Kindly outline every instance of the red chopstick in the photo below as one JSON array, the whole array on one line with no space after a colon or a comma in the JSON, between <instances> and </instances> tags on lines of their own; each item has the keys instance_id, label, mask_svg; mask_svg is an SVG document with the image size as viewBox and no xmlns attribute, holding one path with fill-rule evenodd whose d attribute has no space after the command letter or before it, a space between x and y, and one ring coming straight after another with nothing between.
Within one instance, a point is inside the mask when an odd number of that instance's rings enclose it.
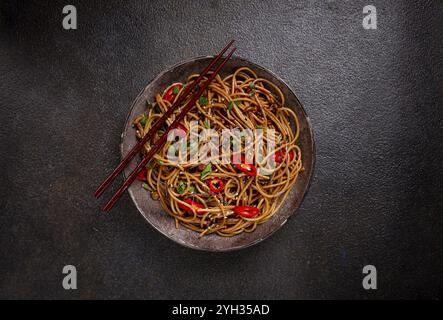
<instances>
[{"instance_id":1,"label":"red chopstick","mask_svg":"<svg viewBox=\"0 0 443 320\"><path fill-rule=\"evenodd\" d=\"M134 156L138 154L146 142L150 140L154 135L157 131L176 109L180 106L183 101L194 88L198 85L201 80L220 59L223 55L234 42L232 39L219 53L211 62L200 74L198 78L190 85L186 87L184 91L178 98L171 107L165 113L154 125L148 132L129 152L121 161L113 171L100 185L95 192L94 195L96 198L100 197L103 193L117 176L131 160Z\"/></svg>"},{"instance_id":2,"label":"red chopstick","mask_svg":"<svg viewBox=\"0 0 443 320\"><path fill-rule=\"evenodd\" d=\"M184 118L189 111L194 107L195 103L200 97L204 92L212 81L224 66L230 58L236 49L237 48L233 48L227 56L214 71L209 77L205 83L186 105L182 111L173 122L162 135L153 145L143 159L137 166L129 175L120 188L116 192L108 202L103 206L101 210L105 212L110 211L115 204L136 178L138 174L143 168L152 158L164 144L167 139L168 133L180 123Z\"/></svg>"}]
</instances>

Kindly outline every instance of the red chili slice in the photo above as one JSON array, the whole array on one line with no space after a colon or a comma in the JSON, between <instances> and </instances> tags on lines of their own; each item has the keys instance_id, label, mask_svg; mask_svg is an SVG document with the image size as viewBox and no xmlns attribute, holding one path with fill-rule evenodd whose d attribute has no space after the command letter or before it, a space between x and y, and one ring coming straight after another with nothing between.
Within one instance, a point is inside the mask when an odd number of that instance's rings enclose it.
<instances>
[{"instance_id":1,"label":"red chili slice","mask_svg":"<svg viewBox=\"0 0 443 320\"><path fill-rule=\"evenodd\" d=\"M203 209L204 207L205 206L201 204L190 199L184 199L182 201L190 205L191 207L185 205L180 203L178 204L179 208L185 210L186 212L193 213L192 207L196 210L197 214L198 215L202 215L205 213L197 209Z\"/></svg>"},{"instance_id":2,"label":"red chili slice","mask_svg":"<svg viewBox=\"0 0 443 320\"><path fill-rule=\"evenodd\" d=\"M177 136L182 137L180 138L186 137L187 131L186 127L184 125L180 124L179 124L173 129L179 129L183 131L177 131Z\"/></svg>"},{"instance_id":3,"label":"red chili slice","mask_svg":"<svg viewBox=\"0 0 443 320\"><path fill-rule=\"evenodd\" d=\"M257 175L257 171L256 167L251 164L242 163L240 164L235 164L235 167L239 170L251 176L255 176Z\"/></svg>"},{"instance_id":4,"label":"red chili slice","mask_svg":"<svg viewBox=\"0 0 443 320\"><path fill-rule=\"evenodd\" d=\"M282 151L276 151L274 155L275 162L280 163L284 160L286 156L286 152ZM294 159L295 155L294 151L292 150L288 153L290 161L292 161Z\"/></svg>"},{"instance_id":5,"label":"red chili slice","mask_svg":"<svg viewBox=\"0 0 443 320\"><path fill-rule=\"evenodd\" d=\"M143 181L147 181L147 173L145 169L144 169L138 173L137 178L138 180Z\"/></svg>"},{"instance_id":6,"label":"red chili slice","mask_svg":"<svg viewBox=\"0 0 443 320\"><path fill-rule=\"evenodd\" d=\"M221 179L217 178L213 178L209 180L208 179L207 183L211 191L215 193L218 193L224 190L224 183Z\"/></svg>"},{"instance_id":7,"label":"red chili slice","mask_svg":"<svg viewBox=\"0 0 443 320\"><path fill-rule=\"evenodd\" d=\"M275 162L280 163L284 160L286 153L282 151L277 151L276 153L275 151L274 158Z\"/></svg>"},{"instance_id":8,"label":"red chili slice","mask_svg":"<svg viewBox=\"0 0 443 320\"><path fill-rule=\"evenodd\" d=\"M186 127L180 124L178 124L177 127L177 129L179 129L183 131L184 132L180 132L179 136L183 138L184 136L185 138L187 134L187 130Z\"/></svg>"},{"instance_id":9,"label":"red chili slice","mask_svg":"<svg viewBox=\"0 0 443 320\"><path fill-rule=\"evenodd\" d=\"M257 215L260 211L258 208L249 206L237 206L232 210L238 215L247 218L251 218Z\"/></svg>"},{"instance_id":10,"label":"red chili slice","mask_svg":"<svg viewBox=\"0 0 443 320\"><path fill-rule=\"evenodd\" d=\"M185 126L181 124L178 124L176 128L179 129L183 130L183 131L187 132L187 130Z\"/></svg>"},{"instance_id":11,"label":"red chili slice","mask_svg":"<svg viewBox=\"0 0 443 320\"><path fill-rule=\"evenodd\" d=\"M174 94L174 88L177 87L178 87L180 90L183 85L179 83L171 85L168 89L167 89L163 95L163 99L168 101L171 102L175 100L176 94Z\"/></svg>"},{"instance_id":12,"label":"red chili slice","mask_svg":"<svg viewBox=\"0 0 443 320\"><path fill-rule=\"evenodd\" d=\"M234 164L235 167L239 170L251 176L256 176L257 174L257 170L255 166L251 164L247 164L244 155L241 155L241 163L239 164Z\"/></svg>"}]
</instances>

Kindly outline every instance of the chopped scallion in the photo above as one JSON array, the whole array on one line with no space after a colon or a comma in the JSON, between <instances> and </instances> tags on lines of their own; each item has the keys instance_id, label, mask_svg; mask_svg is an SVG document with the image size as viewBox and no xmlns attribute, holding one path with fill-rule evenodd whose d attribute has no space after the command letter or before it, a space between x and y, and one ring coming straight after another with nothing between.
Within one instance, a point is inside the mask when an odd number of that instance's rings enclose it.
<instances>
[{"instance_id":1,"label":"chopped scallion","mask_svg":"<svg viewBox=\"0 0 443 320\"><path fill-rule=\"evenodd\" d=\"M208 164L207 164L203 171L201 173L201 178L202 180L208 175L212 172L212 164L210 163Z\"/></svg>"},{"instance_id":2,"label":"chopped scallion","mask_svg":"<svg viewBox=\"0 0 443 320\"><path fill-rule=\"evenodd\" d=\"M199 103L201 106L205 106L208 105L208 99L206 97L202 96L199 98Z\"/></svg>"},{"instance_id":3,"label":"chopped scallion","mask_svg":"<svg viewBox=\"0 0 443 320\"><path fill-rule=\"evenodd\" d=\"M144 114L141 120L140 121L140 125L141 123L142 127L146 127L145 126L147 122L147 116L145 115Z\"/></svg>"},{"instance_id":4,"label":"chopped scallion","mask_svg":"<svg viewBox=\"0 0 443 320\"><path fill-rule=\"evenodd\" d=\"M151 191L151 189L149 185L145 182L143 184L142 182L142 187L146 190Z\"/></svg>"},{"instance_id":5,"label":"chopped scallion","mask_svg":"<svg viewBox=\"0 0 443 320\"><path fill-rule=\"evenodd\" d=\"M180 180L177 185L176 189L179 194L185 193L184 192L186 188L186 183L184 181Z\"/></svg>"}]
</instances>

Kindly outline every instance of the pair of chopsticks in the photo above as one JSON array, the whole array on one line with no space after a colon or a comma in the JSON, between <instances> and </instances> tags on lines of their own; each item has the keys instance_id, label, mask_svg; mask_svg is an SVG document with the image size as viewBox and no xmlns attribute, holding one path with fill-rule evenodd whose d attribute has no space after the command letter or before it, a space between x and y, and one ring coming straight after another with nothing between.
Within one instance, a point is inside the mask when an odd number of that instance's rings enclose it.
<instances>
[{"instance_id":1,"label":"pair of chopsticks","mask_svg":"<svg viewBox=\"0 0 443 320\"><path fill-rule=\"evenodd\" d=\"M161 148L165 144L169 132L177 127L211 83L230 58L236 49L235 46L213 72L209 76L205 83L203 84L184 107L182 111L159 139L155 141L150 149L143 159L131 173L120 187L106 204L100 209L105 212L110 211L115 204L136 178L138 174ZM121 161L113 171L100 185L97 189L94 194L96 198L100 197L118 175L132 159L137 154L138 154L147 141L151 140L157 131L166 121L181 105L185 99L197 86L200 82L223 56L223 55L232 45L234 41L232 39L200 74L198 78L190 85L186 87L184 91L177 99L174 103L156 123L152 127L148 132L130 151Z\"/></svg>"}]
</instances>

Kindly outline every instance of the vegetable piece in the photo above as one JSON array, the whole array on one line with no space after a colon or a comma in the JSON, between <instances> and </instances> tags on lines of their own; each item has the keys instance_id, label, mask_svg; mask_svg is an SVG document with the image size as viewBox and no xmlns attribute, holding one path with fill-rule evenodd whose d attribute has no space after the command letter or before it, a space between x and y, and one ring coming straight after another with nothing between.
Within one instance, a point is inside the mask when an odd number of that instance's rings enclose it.
<instances>
[{"instance_id":1,"label":"vegetable piece","mask_svg":"<svg viewBox=\"0 0 443 320\"><path fill-rule=\"evenodd\" d=\"M275 151L274 158L275 162L280 163L282 162L286 155L286 153L282 151L277 151L276 153Z\"/></svg>"},{"instance_id":2,"label":"vegetable piece","mask_svg":"<svg viewBox=\"0 0 443 320\"><path fill-rule=\"evenodd\" d=\"M195 192L195 188L192 186L191 185L188 189L188 193L189 193L191 194Z\"/></svg>"},{"instance_id":3,"label":"vegetable piece","mask_svg":"<svg viewBox=\"0 0 443 320\"><path fill-rule=\"evenodd\" d=\"M209 121L206 119L204 122L204 127L207 129L211 128L210 127Z\"/></svg>"},{"instance_id":4,"label":"vegetable piece","mask_svg":"<svg viewBox=\"0 0 443 320\"><path fill-rule=\"evenodd\" d=\"M174 100L180 89L183 85L179 83L176 84L172 85L164 92L164 93L162 97L165 100L170 102L174 101Z\"/></svg>"},{"instance_id":5,"label":"vegetable piece","mask_svg":"<svg viewBox=\"0 0 443 320\"><path fill-rule=\"evenodd\" d=\"M154 164L153 161L151 161L147 163L145 167L147 168L145 169L153 169L154 168Z\"/></svg>"},{"instance_id":6,"label":"vegetable piece","mask_svg":"<svg viewBox=\"0 0 443 320\"><path fill-rule=\"evenodd\" d=\"M145 115L144 114L141 120L140 121L140 125L141 123L142 127L145 127L147 120L147 116Z\"/></svg>"},{"instance_id":7,"label":"vegetable piece","mask_svg":"<svg viewBox=\"0 0 443 320\"><path fill-rule=\"evenodd\" d=\"M250 97L254 96L255 92L255 86L253 82L250 82L249 85L249 89L250 87L249 92L250 90L249 95Z\"/></svg>"},{"instance_id":8,"label":"vegetable piece","mask_svg":"<svg viewBox=\"0 0 443 320\"><path fill-rule=\"evenodd\" d=\"M140 171L137 176L137 179L141 181L147 181L147 173L145 169L144 169Z\"/></svg>"},{"instance_id":9,"label":"vegetable piece","mask_svg":"<svg viewBox=\"0 0 443 320\"><path fill-rule=\"evenodd\" d=\"M186 135L188 131L184 125L180 124L178 124L175 128L175 129L179 129L183 131L181 131L177 132L177 135L182 138L185 137L186 137Z\"/></svg>"},{"instance_id":10,"label":"vegetable piece","mask_svg":"<svg viewBox=\"0 0 443 320\"><path fill-rule=\"evenodd\" d=\"M208 175L212 172L212 164L210 163L208 163L205 167L201 173L201 180L202 180Z\"/></svg>"},{"instance_id":11,"label":"vegetable piece","mask_svg":"<svg viewBox=\"0 0 443 320\"><path fill-rule=\"evenodd\" d=\"M184 199L182 201L188 204L189 205L187 205L180 203L178 204L179 208L184 210L189 213L193 213L192 207L193 208L196 210L197 214L198 215L202 215L205 213L200 210L197 209L203 209L204 207L205 206L201 204L190 199Z\"/></svg>"},{"instance_id":12,"label":"vegetable piece","mask_svg":"<svg viewBox=\"0 0 443 320\"><path fill-rule=\"evenodd\" d=\"M256 167L250 164L246 164L242 163L240 164L235 164L235 167L239 170L251 176L255 176L257 175L257 171Z\"/></svg>"},{"instance_id":13,"label":"vegetable piece","mask_svg":"<svg viewBox=\"0 0 443 320\"><path fill-rule=\"evenodd\" d=\"M187 185L184 181L180 180L181 181L178 181L176 189L179 194L183 194L185 190Z\"/></svg>"},{"instance_id":14,"label":"vegetable piece","mask_svg":"<svg viewBox=\"0 0 443 320\"><path fill-rule=\"evenodd\" d=\"M143 181L142 186L145 190L151 191L151 189L149 185L145 182L144 183Z\"/></svg>"},{"instance_id":15,"label":"vegetable piece","mask_svg":"<svg viewBox=\"0 0 443 320\"><path fill-rule=\"evenodd\" d=\"M208 105L208 99L206 97L202 96L199 98L199 103L201 106L205 106Z\"/></svg>"},{"instance_id":16,"label":"vegetable piece","mask_svg":"<svg viewBox=\"0 0 443 320\"><path fill-rule=\"evenodd\" d=\"M215 193L218 193L224 190L224 181L219 178L213 178L209 180L208 179L207 183L211 191Z\"/></svg>"},{"instance_id":17,"label":"vegetable piece","mask_svg":"<svg viewBox=\"0 0 443 320\"><path fill-rule=\"evenodd\" d=\"M239 164L235 164L235 167L239 170L251 176L256 176L257 174L257 169L254 165L245 163L245 158L243 154L241 157L241 163Z\"/></svg>"},{"instance_id":18,"label":"vegetable piece","mask_svg":"<svg viewBox=\"0 0 443 320\"><path fill-rule=\"evenodd\" d=\"M286 152L282 151L277 151L279 152L275 152L274 157L275 162L280 163L286 158ZM288 153L290 161L292 161L294 159L295 155L294 151L292 150Z\"/></svg>"},{"instance_id":19,"label":"vegetable piece","mask_svg":"<svg viewBox=\"0 0 443 320\"><path fill-rule=\"evenodd\" d=\"M257 215L260 211L259 209L255 207L245 206L235 206L233 210L235 214L247 218L251 218Z\"/></svg>"},{"instance_id":20,"label":"vegetable piece","mask_svg":"<svg viewBox=\"0 0 443 320\"><path fill-rule=\"evenodd\" d=\"M183 131L187 132L187 130L185 126L181 124L178 124L176 128L179 129L183 130Z\"/></svg>"},{"instance_id":21,"label":"vegetable piece","mask_svg":"<svg viewBox=\"0 0 443 320\"><path fill-rule=\"evenodd\" d=\"M239 101L230 101L228 105L228 109L230 112L233 108L235 104L237 107L240 103Z\"/></svg>"}]
</instances>

